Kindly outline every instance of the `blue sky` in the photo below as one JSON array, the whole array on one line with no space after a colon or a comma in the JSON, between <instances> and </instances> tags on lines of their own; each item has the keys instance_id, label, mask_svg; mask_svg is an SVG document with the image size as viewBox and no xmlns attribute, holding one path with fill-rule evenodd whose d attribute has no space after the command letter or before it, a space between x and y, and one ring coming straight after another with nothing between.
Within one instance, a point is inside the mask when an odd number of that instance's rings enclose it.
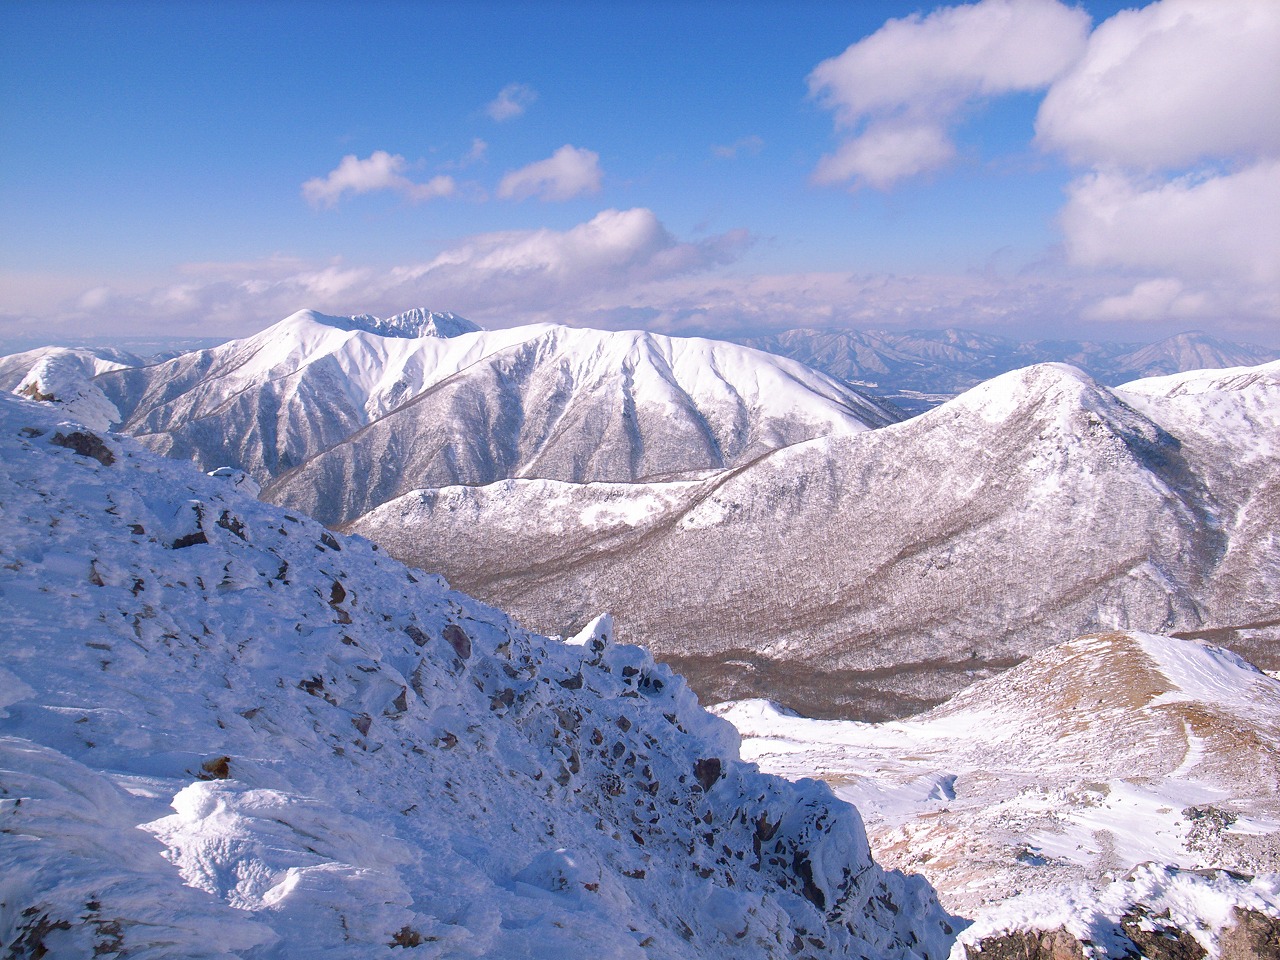
<instances>
[{"instance_id":1,"label":"blue sky","mask_svg":"<svg viewBox=\"0 0 1280 960\"><path fill-rule=\"evenodd\" d=\"M393 3L8 3L0 6L0 343L85 336L233 336L251 332L305 305L331 312L388 314L415 306L455 311L492 327L537 320L730 336L798 326L893 328L960 325L1009 335L1149 339L1192 328L1265 343L1280 343L1280 123L1274 111L1280 7L1269 0L1164 0L1124 12L1121 4L1004 0L958 5L885 2Z\"/></svg>"}]
</instances>

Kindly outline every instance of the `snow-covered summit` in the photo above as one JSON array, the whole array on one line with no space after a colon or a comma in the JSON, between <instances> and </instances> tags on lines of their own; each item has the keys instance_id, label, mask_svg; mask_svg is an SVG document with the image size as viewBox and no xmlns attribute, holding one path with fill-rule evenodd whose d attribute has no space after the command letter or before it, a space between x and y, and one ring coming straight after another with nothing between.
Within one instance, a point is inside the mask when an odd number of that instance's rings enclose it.
<instances>
[{"instance_id":1,"label":"snow-covered summit","mask_svg":"<svg viewBox=\"0 0 1280 960\"><path fill-rule=\"evenodd\" d=\"M413 338L429 337L450 338L469 333L479 332L482 328L473 322L450 312L435 312L420 308L415 308L387 318L380 318L367 314L344 317L328 316L312 311L304 311L315 321L347 330L360 330L386 337Z\"/></svg>"},{"instance_id":2,"label":"snow-covered summit","mask_svg":"<svg viewBox=\"0 0 1280 960\"><path fill-rule=\"evenodd\" d=\"M146 360L128 352L107 348L69 347L52 346L23 352L0 358L0 390L11 391L32 399L60 404L64 414L97 429L105 429L120 418L119 411L91 381L102 373L144 365Z\"/></svg>"},{"instance_id":3,"label":"snow-covered summit","mask_svg":"<svg viewBox=\"0 0 1280 960\"><path fill-rule=\"evenodd\" d=\"M944 957L957 929L923 881L875 867L857 813L816 782L792 785L738 761L735 731L702 711L682 681L639 648L616 644L604 619L573 646L532 635L504 615L388 558L366 540L344 537L246 496L234 469L207 475L144 451L132 441L59 420L59 408L0 394L0 876L0 940L14 956L238 958L514 957L559 958Z\"/></svg>"}]
</instances>

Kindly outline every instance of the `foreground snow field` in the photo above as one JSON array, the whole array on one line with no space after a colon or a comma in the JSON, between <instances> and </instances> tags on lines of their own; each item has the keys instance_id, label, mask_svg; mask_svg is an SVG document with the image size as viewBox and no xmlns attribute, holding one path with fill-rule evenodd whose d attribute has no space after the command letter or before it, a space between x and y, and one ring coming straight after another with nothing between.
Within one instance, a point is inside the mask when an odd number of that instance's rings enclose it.
<instances>
[{"instance_id":1,"label":"foreground snow field","mask_svg":"<svg viewBox=\"0 0 1280 960\"><path fill-rule=\"evenodd\" d=\"M971 686L937 709L910 720L877 725L801 719L760 700L723 705L715 711L733 721L744 737L743 756L782 776L820 776L862 811L878 859L928 876L949 908L977 920L961 937L967 943L1015 928L1063 929L1123 956L1122 921L1139 904L1214 952L1234 906L1280 917L1280 683L1225 650L1189 641L1143 634L1114 633L1086 637L1049 649L1005 674Z\"/></svg>"},{"instance_id":2,"label":"foreground snow field","mask_svg":"<svg viewBox=\"0 0 1280 960\"><path fill-rule=\"evenodd\" d=\"M614 644L608 620L596 620L571 645L532 635L505 616L389 559L368 541L335 536L316 523L255 500L252 481L233 469L207 476L144 451L133 442L58 421L59 408L3 396L0 400L0 940L8 957L377 957L630 958L653 957L944 957L959 929L925 881L875 866L857 813L817 781L790 783L739 762L734 728L701 710L684 683L638 648Z\"/></svg>"}]
</instances>

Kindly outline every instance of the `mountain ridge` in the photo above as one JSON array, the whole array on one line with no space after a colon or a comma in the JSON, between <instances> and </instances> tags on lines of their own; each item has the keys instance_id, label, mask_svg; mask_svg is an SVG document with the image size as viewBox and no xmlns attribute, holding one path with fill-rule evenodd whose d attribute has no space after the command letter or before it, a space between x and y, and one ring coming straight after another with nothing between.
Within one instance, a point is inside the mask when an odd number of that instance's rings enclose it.
<instances>
[{"instance_id":1,"label":"mountain ridge","mask_svg":"<svg viewBox=\"0 0 1280 960\"><path fill-rule=\"evenodd\" d=\"M248 470L262 483L266 496L332 524L349 521L387 498L417 487L485 483L515 475L574 480L632 480L722 468L769 448L817 435L852 433L897 420L899 413L797 363L719 341L669 338L640 331L613 333L544 324L498 331L468 331L449 337L387 337L364 329L370 323L327 319L302 310L252 337L148 367L107 372L92 382L120 412L121 429L163 453L212 467L229 465Z\"/></svg>"},{"instance_id":2,"label":"mountain ridge","mask_svg":"<svg viewBox=\"0 0 1280 960\"><path fill-rule=\"evenodd\" d=\"M561 488L556 543L535 535L520 519L538 510L539 491L515 481L498 490L453 487L390 501L350 526L418 566L432 567L550 632L570 629L591 607L613 611L623 635L639 637L691 677L701 693L715 701L759 691L816 716L839 715L840 708L916 710L1064 635L1113 626L1180 631L1273 619L1280 569L1265 548L1275 456L1251 460L1200 438L1214 434L1212 416L1193 432L1194 402L1180 419L1153 420L1076 369L1046 364L1002 376L918 418L857 436L817 439L783 448L694 485L655 485L626 489ZM1265 369L1240 395L1258 424L1270 423L1280 405L1275 372ZM782 676L787 664L802 661L828 678L825 694ZM666 609L696 611L676 627L663 625ZM748 650L733 639L749 633L759 645ZM1262 629L1252 652L1270 643Z\"/></svg>"}]
</instances>

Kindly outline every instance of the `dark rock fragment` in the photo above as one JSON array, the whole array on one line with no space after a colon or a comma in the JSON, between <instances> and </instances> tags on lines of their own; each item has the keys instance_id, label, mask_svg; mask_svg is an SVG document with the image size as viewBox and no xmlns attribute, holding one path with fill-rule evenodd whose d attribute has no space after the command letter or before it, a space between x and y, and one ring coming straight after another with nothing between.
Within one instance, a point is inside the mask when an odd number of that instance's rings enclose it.
<instances>
[{"instance_id":1,"label":"dark rock fragment","mask_svg":"<svg viewBox=\"0 0 1280 960\"><path fill-rule=\"evenodd\" d=\"M56 433L50 441L54 445L70 449L76 454L92 458L107 467L115 462L115 456L100 437L92 433L81 431L74 431L68 434Z\"/></svg>"},{"instance_id":2,"label":"dark rock fragment","mask_svg":"<svg viewBox=\"0 0 1280 960\"><path fill-rule=\"evenodd\" d=\"M460 659L465 660L470 658L472 650L471 639L459 625L450 623L444 628L443 637L452 647Z\"/></svg>"},{"instance_id":3,"label":"dark rock fragment","mask_svg":"<svg viewBox=\"0 0 1280 960\"><path fill-rule=\"evenodd\" d=\"M694 769L695 776L703 791L707 792L720 778L722 774L722 764L720 759L715 757L697 760Z\"/></svg>"}]
</instances>

